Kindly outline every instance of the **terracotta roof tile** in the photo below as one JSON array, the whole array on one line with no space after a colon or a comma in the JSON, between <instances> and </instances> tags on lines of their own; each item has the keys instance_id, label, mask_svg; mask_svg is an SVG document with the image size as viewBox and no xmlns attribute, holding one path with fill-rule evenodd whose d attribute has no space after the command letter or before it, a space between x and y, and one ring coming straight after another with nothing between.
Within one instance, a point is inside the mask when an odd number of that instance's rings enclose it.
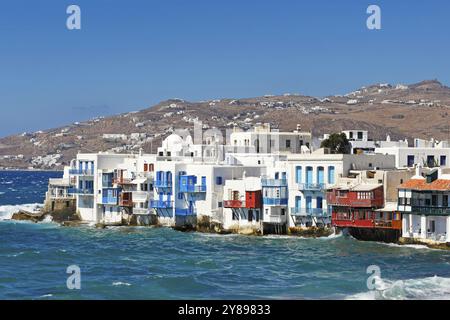
<instances>
[{"instance_id":1,"label":"terracotta roof tile","mask_svg":"<svg viewBox=\"0 0 450 320\"><path fill-rule=\"evenodd\" d=\"M438 191L450 191L450 180L448 179L437 179L431 183L427 183L425 179L411 179L397 187L400 189L421 190Z\"/></svg>"}]
</instances>

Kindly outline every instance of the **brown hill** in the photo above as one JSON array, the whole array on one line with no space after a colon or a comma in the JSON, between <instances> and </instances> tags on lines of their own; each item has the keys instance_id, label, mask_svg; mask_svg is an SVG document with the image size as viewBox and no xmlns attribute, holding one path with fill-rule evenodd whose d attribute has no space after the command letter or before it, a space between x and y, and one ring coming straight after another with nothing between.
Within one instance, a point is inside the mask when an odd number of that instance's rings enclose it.
<instances>
[{"instance_id":1,"label":"brown hill","mask_svg":"<svg viewBox=\"0 0 450 320\"><path fill-rule=\"evenodd\" d=\"M311 130L314 135L320 135L352 128L369 130L372 139L383 139L389 133L392 139L419 138L450 139L450 89L436 80L428 80L407 86L401 85L380 84L363 87L343 96L329 96L323 99L299 95L268 96L242 99L227 99L197 102L192 102L176 99L165 101L146 109L105 118L99 118L54 129L11 136L0 139L0 168L37 168L41 169L60 168L74 158L77 152L95 152L99 151L136 152L141 148L146 152L155 152L162 139L175 129L184 128L192 129L194 120L200 120L206 128L230 129L236 126L246 129L259 122L270 122L275 127L285 130L294 130L299 123L303 130ZM106 134L115 134L118 136L103 136Z\"/></svg>"}]
</instances>

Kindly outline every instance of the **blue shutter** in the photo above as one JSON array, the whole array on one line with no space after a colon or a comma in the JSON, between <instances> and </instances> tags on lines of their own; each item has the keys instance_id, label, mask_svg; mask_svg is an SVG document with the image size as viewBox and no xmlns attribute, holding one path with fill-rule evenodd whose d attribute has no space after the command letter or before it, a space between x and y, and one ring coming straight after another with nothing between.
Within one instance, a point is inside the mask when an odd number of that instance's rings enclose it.
<instances>
[{"instance_id":1,"label":"blue shutter","mask_svg":"<svg viewBox=\"0 0 450 320\"><path fill-rule=\"evenodd\" d=\"M301 183L302 181L302 168L301 166L297 166L296 169L296 183Z\"/></svg>"}]
</instances>

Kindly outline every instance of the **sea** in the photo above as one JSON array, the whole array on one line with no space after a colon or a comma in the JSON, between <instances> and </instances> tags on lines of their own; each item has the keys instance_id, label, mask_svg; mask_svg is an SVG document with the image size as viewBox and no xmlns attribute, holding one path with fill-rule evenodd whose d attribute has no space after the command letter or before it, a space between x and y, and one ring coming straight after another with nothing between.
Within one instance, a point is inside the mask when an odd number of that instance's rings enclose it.
<instances>
[{"instance_id":1,"label":"sea","mask_svg":"<svg viewBox=\"0 0 450 320\"><path fill-rule=\"evenodd\" d=\"M167 228L137 227L118 227L99 229L88 225L80 227L62 227L48 220L41 223L10 221L12 214L21 208L31 210L43 203L48 179L62 176L62 172L34 172L0 171L0 299L26 299L35 300L58 299L450 299L450 251L438 250L416 245L407 246L358 241L348 236L336 235L316 239L282 236L267 236L261 237L178 232Z\"/></svg>"}]
</instances>

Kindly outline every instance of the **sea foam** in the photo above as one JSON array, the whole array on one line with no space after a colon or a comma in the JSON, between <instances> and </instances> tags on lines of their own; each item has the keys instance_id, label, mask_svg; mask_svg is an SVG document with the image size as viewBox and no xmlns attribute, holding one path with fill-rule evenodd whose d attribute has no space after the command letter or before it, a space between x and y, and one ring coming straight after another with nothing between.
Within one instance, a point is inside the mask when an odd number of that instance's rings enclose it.
<instances>
[{"instance_id":1,"label":"sea foam","mask_svg":"<svg viewBox=\"0 0 450 320\"><path fill-rule=\"evenodd\" d=\"M4 220L8 220L11 219L12 215L20 210L24 210L32 212L38 207L43 205L42 204L36 203L32 204L28 204L12 205L4 205L0 206L0 221Z\"/></svg>"},{"instance_id":2,"label":"sea foam","mask_svg":"<svg viewBox=\"0 0 450 320\"><path fill-rule=\"evenodd\" d=\"M435 277L430 277L415 279L399 280L395 281L384 279L378 279L377 282L378 290L369 291L360 293L346 297L346 299L355 300L404 300L408 299L427 300L450 300L450 278L434 276Z\"/></svg>"}]
</instances>

